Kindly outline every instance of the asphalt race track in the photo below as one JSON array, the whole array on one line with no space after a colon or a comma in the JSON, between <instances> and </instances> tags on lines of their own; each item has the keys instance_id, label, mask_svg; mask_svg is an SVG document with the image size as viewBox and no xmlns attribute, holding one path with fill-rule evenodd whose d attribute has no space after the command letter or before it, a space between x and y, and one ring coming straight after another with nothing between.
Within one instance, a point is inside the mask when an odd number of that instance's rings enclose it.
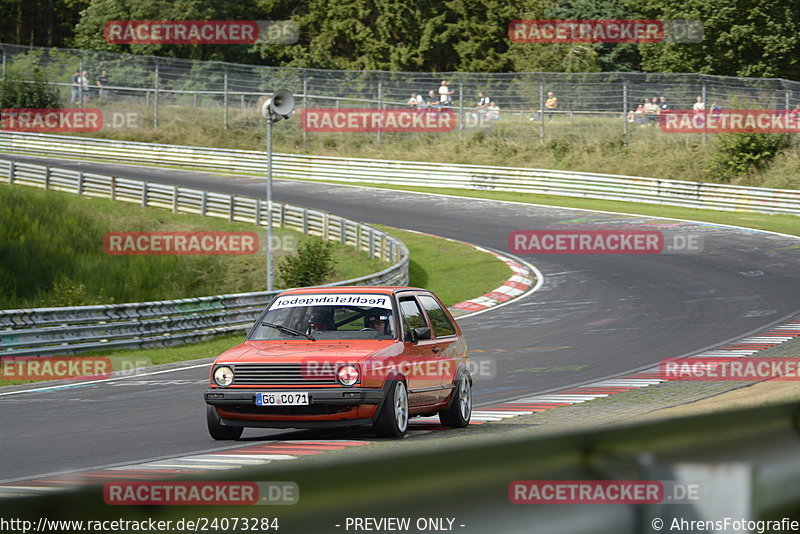
<instances>
[{"instance_id":1,"label":"asphalt race track","mask_svg":"<svg viewBox=\"0 0 800 534\"><path fill-rule=\"evenodd\" d=\"M664 358L692 353L757 330L796 312L800 299L800 248L796 239L779 235L698 224L544 207L301 182L275 180L275 200L325 210L357 220L432 233L507 252L508 234L515 230L574 229L653 229L701 235L705 241L703 254L613 255L542 255L521 257L535 264L545 277L540 291L505 306L460 320L474 356L496 359L497 376L481 378L475 387L477 405L531 395L619 374L653 364ZM206 431L203 396L208 368L189 362L188 369L64 389L0 394L3 428L0 445L9 461L0 462L0 481L218 449ZM241 195L265 197L265 180L148 168L19 157L15 159ZM248 429L244 439L291 434L301 438L305 433Z\"/></svg>"}]
</instances>

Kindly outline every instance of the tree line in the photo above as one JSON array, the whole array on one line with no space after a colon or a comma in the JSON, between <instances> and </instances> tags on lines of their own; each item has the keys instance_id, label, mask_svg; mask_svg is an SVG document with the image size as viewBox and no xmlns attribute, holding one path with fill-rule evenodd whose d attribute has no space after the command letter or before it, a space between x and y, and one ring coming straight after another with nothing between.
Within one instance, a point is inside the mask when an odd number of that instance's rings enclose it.
<instances>
[{"instance_id":1,"label":"tree line","mask_svg":"<svg viewBox=\"0 0 800 534\"><path fill-rule=\"evenodd\" d=\"M771 0L429 0L414 3L401 0L225 0L0 0L0 42L36 46L69 47L162 56L308 68L442 72L509 72L530 71L573 72L624 71L647 72L688 72L722 75L800 79L800 1ZM290 20L298 24L301 38L297 44L215 45L132 45L108 44L103 38L103 25L110 20ZM699 43L607 44L548 44L512 43L508 37L508 22L517 19L554 19L600 18L698 20L704 25L704 39Z\"/></svg>"}]
</instances>

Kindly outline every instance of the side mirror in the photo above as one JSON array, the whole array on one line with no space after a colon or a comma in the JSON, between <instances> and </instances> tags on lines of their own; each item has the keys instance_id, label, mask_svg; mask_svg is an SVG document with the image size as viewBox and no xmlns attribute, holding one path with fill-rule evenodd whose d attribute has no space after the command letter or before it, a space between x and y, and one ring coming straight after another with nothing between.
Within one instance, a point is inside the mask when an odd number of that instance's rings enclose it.
<instances>
[{"instance_id":1,"label":"side mirror","mask_svg":"<svg viewBox=\"0 0 800 534\"><path fill-rule=\"evenodd\" d=\"M431 328L426 326L424 327L417 327L413 329L413 333L412 338L413 336L414 344L422 340L431 340Z\"/></svg>"}]
</instances>

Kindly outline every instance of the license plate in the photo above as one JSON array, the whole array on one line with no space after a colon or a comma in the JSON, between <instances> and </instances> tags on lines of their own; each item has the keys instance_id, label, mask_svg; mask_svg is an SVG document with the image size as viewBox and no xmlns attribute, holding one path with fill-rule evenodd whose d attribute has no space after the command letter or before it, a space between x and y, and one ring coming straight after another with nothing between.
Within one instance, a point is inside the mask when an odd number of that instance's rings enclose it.
<instances>
[{"instance_id":1,"label":"license plate","mask_svg":"<svg viewBox=\"0 0 800 534\"><path fill-rule=\"evenodd\" d=\"M261 406L292 406L309 405L309 397L307 392L280 392L262 393L256 393L256 405Z\"/></svg>"}]
</instances>

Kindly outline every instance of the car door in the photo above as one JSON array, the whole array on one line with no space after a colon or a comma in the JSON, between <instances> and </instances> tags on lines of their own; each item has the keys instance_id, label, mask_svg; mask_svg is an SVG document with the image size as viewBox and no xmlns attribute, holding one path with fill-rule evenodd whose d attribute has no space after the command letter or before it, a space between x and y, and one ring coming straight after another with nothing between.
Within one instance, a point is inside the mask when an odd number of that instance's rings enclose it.
<instances>
[{"instance_id":1,"label":"car door","mask_svg":"<svg viewBox=\"0 0 800 534\"><path fill-rule=\"evenodd\" d=\"M440 397L441 381L437 373L431 371L431 362L435 361L433 349L435 345L434 341L430 339L415 340L414 329L420 327L430 327L420 305L412 292L398 294L398 302L404 347L401 368L407 379L410 405L417 406L436 403Z\"/></svg>"},{"instance_id":2,"label":"car door","mask_svg":"<svg viewBox=\"0 0 800 534\"><path fill-rule=\"evenodd\" d=\"M432 329L432 340L429 345L432 354L436 364L437 374L439 378L439 384L442 388L439 393L438 400L445 400L451 392L451 387L454 383L459 364L463 358L463 351L459 346L458 330L438 300L432 295L428 293L418 293L417 297L425 312L429 323Z\"/></svg>"}]
</instances>

